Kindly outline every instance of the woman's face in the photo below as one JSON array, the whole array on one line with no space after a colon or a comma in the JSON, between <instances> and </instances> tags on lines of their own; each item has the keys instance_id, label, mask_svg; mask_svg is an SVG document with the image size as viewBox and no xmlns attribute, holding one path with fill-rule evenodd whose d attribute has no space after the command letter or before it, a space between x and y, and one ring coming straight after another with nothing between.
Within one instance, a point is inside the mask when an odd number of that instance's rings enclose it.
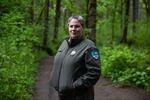
<instances>
[{"instance_id":1,"label":"woman's face","mask_svg":"<svg viewBox=\"0 0 150 100\"><path fill-rule=\"evenodd\" d=\"M77 38L81 36L83 31L83 28L79 21L76 19L71 19L69 23L67 24L69 24L68 29L69 27L69 34L72 39Z\"/></svg>"}]
</instances>

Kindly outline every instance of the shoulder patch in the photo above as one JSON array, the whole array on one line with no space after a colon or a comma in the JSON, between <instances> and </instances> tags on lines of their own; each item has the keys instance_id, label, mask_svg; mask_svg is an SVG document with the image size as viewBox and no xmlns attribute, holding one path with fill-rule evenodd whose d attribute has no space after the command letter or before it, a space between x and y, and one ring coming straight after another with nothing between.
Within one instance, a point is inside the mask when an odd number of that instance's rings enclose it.
<instances>
[{"instance_id":1,"label":"shoulder patch","mask_svg":"<svg viewBox=\"0 0 150 100\"><path fill-rule=\"evenodd\" d=\"M93 58L97 60L98 58L99 60L99 53L97 49L93 49L92 51L91 49L91 55Z\"/></svg>"}]
</instances>

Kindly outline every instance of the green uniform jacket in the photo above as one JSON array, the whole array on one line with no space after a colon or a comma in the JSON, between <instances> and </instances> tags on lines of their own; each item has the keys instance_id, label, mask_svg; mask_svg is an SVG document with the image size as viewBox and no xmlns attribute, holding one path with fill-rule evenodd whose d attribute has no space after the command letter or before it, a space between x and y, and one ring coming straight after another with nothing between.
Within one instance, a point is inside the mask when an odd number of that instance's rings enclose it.
<instances>
[{"instance_id":1,"label":"green uniform jacket","mask_svg":"<svg viewBox=\"0 0 150 100\"><path fill-rule=\"evenodd\" d=\"M100 58L98 50L95 46L95 45L91 40L81 38L83 39L76 40L71 46L68 42L67 39L63 41L63 42L59 48L55 57L54 62L53 70L52 71L51 82L50 84L58 91L59 95L66 96L68 96L66 100L94 100L94 89L93 87L98 80L100 76ZM69 96L71 97L73 98L69 98Z\"/></svg>"}]
</instances>

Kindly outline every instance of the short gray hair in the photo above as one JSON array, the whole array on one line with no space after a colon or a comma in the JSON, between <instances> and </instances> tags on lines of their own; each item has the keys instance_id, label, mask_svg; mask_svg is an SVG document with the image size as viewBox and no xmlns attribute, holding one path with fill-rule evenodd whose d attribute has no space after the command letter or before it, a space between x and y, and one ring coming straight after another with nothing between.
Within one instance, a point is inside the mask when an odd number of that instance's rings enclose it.
<instances>
[{"instance_id":1,"label":"short gray hair","mask_svg":"<svg viewBox=\"0 0 150 100\"><path fill-rule=\"evenodd\" d=\"M73 19L77 19L80 23L82 26L83 28L84 26L84 20L82 16L78 15L72 15L74 16L70 16L68 19L68 23Z\"/></svg>"}]
</instances>

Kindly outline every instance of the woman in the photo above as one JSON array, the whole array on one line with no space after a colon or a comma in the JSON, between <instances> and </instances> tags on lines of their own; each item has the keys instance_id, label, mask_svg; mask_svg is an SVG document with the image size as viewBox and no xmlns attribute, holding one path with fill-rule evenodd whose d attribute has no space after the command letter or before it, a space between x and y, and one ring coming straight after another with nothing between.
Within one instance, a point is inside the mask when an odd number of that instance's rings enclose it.
<instances>
[{"instance_id":1,"label":"woman","mask_svg":"<svg viewBox=\"0 0 150 100\"><path fill-rule=\"evenodd\" d=\"M59 96L59 100L94 100L94 86L95 84L98 80L100 76L100 59L98 50L92 41L84 38L83 33L84 22L82 17L80 16L72 16L68 19L68 23L69 37L65 39L59 48L55 57L54 64L52 72L51 80L51 84L58 92Z\"/></svg>"}]
</instances>

